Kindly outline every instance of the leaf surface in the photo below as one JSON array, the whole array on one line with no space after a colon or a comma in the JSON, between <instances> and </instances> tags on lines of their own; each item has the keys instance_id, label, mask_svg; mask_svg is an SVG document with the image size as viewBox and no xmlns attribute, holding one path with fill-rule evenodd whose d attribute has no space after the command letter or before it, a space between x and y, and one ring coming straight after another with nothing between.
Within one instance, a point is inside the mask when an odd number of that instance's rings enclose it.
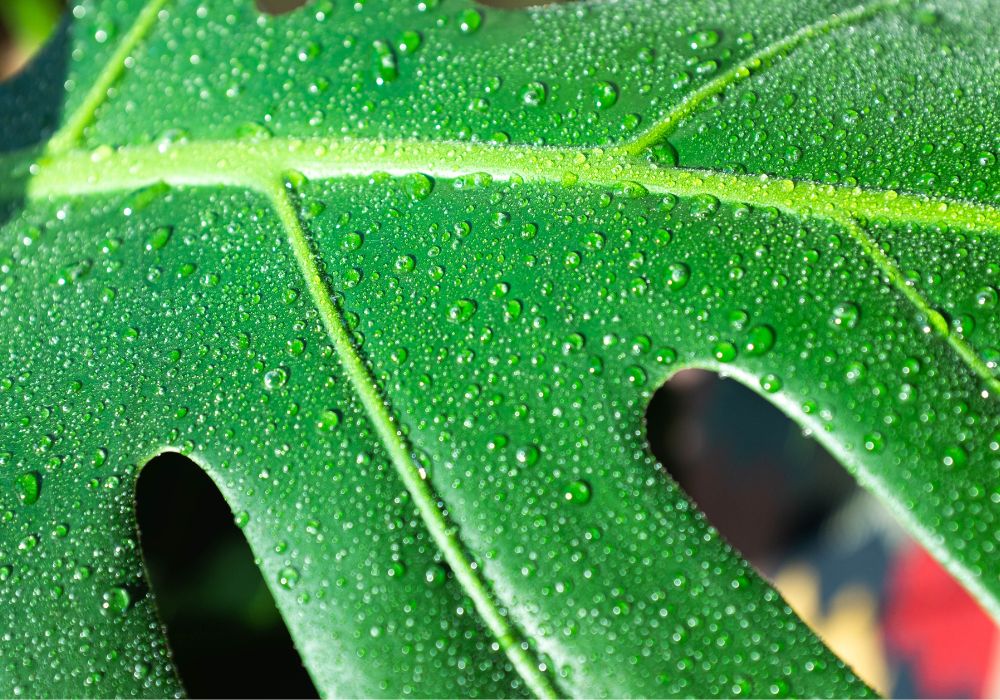
<instances>
[{"instance_id":1,"label":"leaf surface","mask_svg":"<svg viewBox=\"0 0 1000 700\"><path fill-rule=\"evenodd\" d=\"M260 16L248 0L81 3L45 54L2 95L5 223L0 233L0 419L2 657L0 687L6 695L162 695L180 692L145 581L134 514L134 477L151 456L168 449L187 453L211 474L236 513L316 685L327 696L641 695L854 695L868 692L709 526L649 455L642 418L649 394L682 366L716 368L762 392L835 453L996 616L999 421L996 408L998 173L996 2L901 3L665 2L572 3L524 11L488 10L465 1L315 3L282 17Z\"/></svg>"}]
</instances>

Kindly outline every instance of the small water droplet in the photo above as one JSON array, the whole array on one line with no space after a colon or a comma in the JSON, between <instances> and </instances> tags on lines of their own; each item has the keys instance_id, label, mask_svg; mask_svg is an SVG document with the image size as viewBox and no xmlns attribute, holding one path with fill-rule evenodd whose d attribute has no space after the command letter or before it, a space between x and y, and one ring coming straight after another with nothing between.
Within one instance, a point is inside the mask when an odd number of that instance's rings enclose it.
<instances>
[{"instance_id":1,"label":"small water droplet","mask_svg":"<svg viewBox=\"0 0 1000 700\"><path fill-rule=\"evenodd\" d=\"M690 279L690 269L686 264L677 262L670 265L667 270L667 275L666 284L668 289L675 291L682 289L687 285Z\"/></svg>"},{"instance_id":2,"label":"small water droplet","mask_svg":"<svg viewBox=\"0 0 1000 700\"><path fill-rule=\"evenodd\" d=\"M476 313L477 307L476 303L470 299L459 299L448 308L447 315L448 320L457 323L463 323L469 321Z\"/></svg>"},{"instance_id":3,"label":"small water droplet","mask_svg":"<svg viewBox=\"0 0 1000 700\"><path fill-rule=\"evenodd\" d=\"M540 456L540 452L537 446L532 445L528 445L523 447L518 448L515 454L517 461L527 466L531 466L537 463Z\"/></svg>"},{"instance_id":4,"label":"small water droplet","mask_svg":"<svg viewBox=\"0 0 1000 700\"><path fill-rule=\"evenodd\" d=\"M720 341L713 346L713 355L717 361L724 363L732 362L736 358L737 352L736 348L731 342L725 341Z\"/></svg>"},{"instance_id":5,"label":"small water droplet","mask_svg":"<svg viewBox=\"0 0 1000 700\"><path fill-rule=\"evenodd\" d=\"M117 615L124 615L132 605L132 595L125 587L117 586L108 589L102 595L101 608L105 613Z\"/></svg>"},{"instance_id":6,"label":"small water droplet","mask_svg":"<svg viewBox=\"0 0 1000 700\"><path fill-rule=\"evenodd\" d=\"M288 370L282 367L278 367L267 372L264 376L264 388L269 391L282 387L287 383L289 376Z\"/></svg>"},{"instance_id":7,"label":"small water droplet","mask_svg":"<svg viewBox=\"0 0 1000 700\"><path fill-rule=\"evenodd\" d=\"M18 499L23 503L27 505L31 505L37 502L40 494L41 486L41 476L36 472L31 471L20 475L16 481Z\"/></svg>"},{"instance_id":8,"label":"small water droplet","mask_svg":"<svg viewBox=\"0 0 1000 700\"><path fill-rule=\"evenodd\" d=\"M531 107L537 107L545 103L547 99L547 88L543 83L536 81L532 81L525 85L520 92L520 96L524 105Z\"/></svg>"},{"instance_id":9,"label":"small water droplet","mask_svg":"<svg viewBox=\"0 0 1000 700\"><path fill-rule=\"evenodd\" d=\"M467 9L459 13L458 18L460 31L465 34L472 34L479 30L482 23L482 17L481 13L473 9Z\"/></svg>"},{"instance_id":10,"label":"small water droplet","mask_svg":"<svg viewBox=\"0 0 1000 700\"><path fill-rule=\"evenodd\" d=\"M577 480L570 483L566 488L564 493L564 497L567 501L581 505L588 503L592 495L592 489L588 482L583 480Z\"/></svg>"},{"instance_id":11,"label":"small water droplet","mask_svg":"<svg viewBox=\"0 0 1000 700\"><path fill-rule=\"evenodd\" d=\"M285 566L279 570L277 578L278 584L283 588L290 590L294 588L298 583L300 579L300 573L294 566Z\"/></svg>"},{"instance_id":12,"label":"small water droplet","mask_svg":"<svg viewBox=\"0 0 1000 700\"><path fill-rule=\"evenodd\" d=\"M703 30L692 33L689 37L689 44L691 49L697 50L711 47L716 45L720 39L718 32L711 30Z\"/></svg>"},{"instance_id":13,"label":"small water droplet","mask_svg":"<svg viewBox=\"0 0 1000 700\"><path fill-rule=\"evenodd\" d=\"M595 106L601 110L607 109L615 105L619 96L618 88L612 83L607 81L600 81L593 86L592 93Z\"/></svg>"},{"instance_id":14,"label":"small water droplet","mask_svg":"<svg viewBox=\"0 0 1000 700\"><path fill-rule=\"evenodd\" d=\"M774 345L776 336L773 328L767 325L759 325L750 329L744 349L748 355L755 356L765 355Z\"/></svg>"},{"instance_id":15,"label":"small water droplet","mask_svg":"<svg viewBox=\"0 0 1000 700\"><path fill-rule=\"evenodd\" d=\"M830 320L830 324L835 327L849 329L854 328L857 324L860 318L861 310L858 305L851 302L841 302L834 307Z\"/></svg>"}]
</instances>

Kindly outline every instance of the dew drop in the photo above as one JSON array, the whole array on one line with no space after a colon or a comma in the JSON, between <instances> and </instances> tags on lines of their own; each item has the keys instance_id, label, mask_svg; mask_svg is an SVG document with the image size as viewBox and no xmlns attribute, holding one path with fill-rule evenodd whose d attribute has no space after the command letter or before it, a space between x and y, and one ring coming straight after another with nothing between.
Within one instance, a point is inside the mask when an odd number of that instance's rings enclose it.
<instances>
[{"instance_id":1,"label":"dew drop","mask_svg":"<svg viewBox=\"0 0 1000 700\"><path fill-rule=\"evenodd\" d=\"M317 425L318 429L322 432L332 432L338 427L341 422L342 417L340 411L333 409L325 409L320 415Z\"/></svg>"},{"instance_id":2,"label":"dew drop","mask_svg":"<svg viewBox=\"0 0 1000 700\"><path fill-rule=\"evenodd\" d=\"M285 385L289 377L288 369L281 367L268 371L264 376L264 386L266 390L270 391L281 387Z\"/></svg>"},{"instance_id":3,"label":"dew drop","mask_svg":"<svg viewBox=\"0 0 1000 700\"><path fill-rule=\"evenodd\" d=\"M422 173L416 172L407 175L401 178L403 189L412 201L416 202L424 200L432 193L434 185L434 181L428 176Z\"/></svg>"},{"instance_id":4,"label":"dew drop","mask_svg":"<svg viewBox=\"0 0 1000 700\"><path fill-rule=\"evenodd\" d=\"M690 279L690 269L685 263L674 263L668 266L666 284L668 289L675 291L682 289L687 285Z\"/></svg>"},{"instance_id":5,"label":"dew drop","mask_svg":"<svg viewBox=\"0 0 1000 700\"><path fill-rule=\"evenodd\" d=\"M300 573L295 567L289 566L285 566L279 570L277 577L278 584L283 588L290 590L294 588L298 583L300 579Z\"/></svg>"},{"instance_id":6,"label":"dew drop","mask_svg":"<svg viewBox=\"0 0 1000 700\"><path fill-rule=\"evenodd\" d=\"M405 54L409 54L413 53L419 49L422 43L422 37L418 32L411 30L407 30L400 33L396 41L396 46L399 52Z\"/></svg>"},{"instance_id":7,"label":"dew drop","mask_svg":"<svg viewBox=\"0 0 1000 700\"><path fill-rule=\"evenodd\" d=\"M537 107L545 103L547 99L547 87L541 82L534 81L528 83L521 89L520 94L521 101L527 106L532 107Z\"/></svg>"},{"instance_id":8,"label":"dew drop","mask_svg":"<svg viewBox=\"0 0 1000 700\"><path fill-rule=\"evenodd\" d=\"M606 81L600 81L593 86L592 93L595 106L601 110L607 109L615 105L618 99L619 93L618 89L613 83Z\"/></svg>"},{"instance_id":9,"label":"dew drop","mask_svg":"<svg viewBox=\"0 0 1000 700\"><path fill-rule=\"evenodd\" d=\"M482 23L482 17L481 13L473 9L467 9L458 14L459 28L463 34L472 34L479 30Z\"/></svg>"},{"instance_id":10,"label":"dew drop","mask_svg":"<svg viewBox=\"0 0 1000 700\"><path fill-rule=\"evenodd\" d=\"M783 386L783 382L776 374L768 373L760 378L760 383L761 389L767 393L775 393L781 390Z\"/></svg>"},{"instance_id":11,"label":"dew drop","mask_svg":"<svg viewBox=\"0 0 1000 700\"><path fill-rule=\"evenodd\" d=\"M732 362L736 358L737 352L736 348L731 342L725 341L720 341L713 346L713 355L717 361L724 363Z\"/></svg>"},{"instance_id":12,"label":"dew drop","mask_svg":"<svg viewBox=\"0 0 1000 700\"><path fill-rule=\"evenodd\" d=\"M678 153L674 146L667 142L662 142L651 147L648 152L649 159L654 165L669 166L676 166L679 161Z\"/></svg>"},{"instance_id":13,"label":"dew drop","mask_svg":"<svg viewBox=\"0 0 1000 700\"><path fill-rule=\"evenodd\" d=\"M946 467L963 467L967 462L968 457L966 451L961 447L957 446L953 446L946 449L942 461Z\"/></svg>"},{"instance_id":14,"label":"dew drop","mask_svg":"<svg viewBox=\"0 0 1000 700\"><path fill-rule=\"evenodd\" d=\"M718 32L711 30L703 30L692 33L689 37L689 42L690 48L696 50L713 47L717 44L720 38Z\"/></svg>"},{"instance_id":15,"label":"dew drop","mask_svg":"<svg viewBox=\"0 0 1000 700\"><path fill-rule=\"evenodd\" d=\"M383 85L397 79L399 75L398 64L395 52L392 47L388 42L381 40L373 41L372 56L373 67L376 85Z\"/></svg>"},{"instance_id":16,"label":"dew drop","mask_svg":"<svg viewBox=\"0 0 1000 700\"><path fill-rule=\"evenodd\" d=\"M172 228L164 226L156 229L148 238L145 246L147 251L161 250L169 241L172 234Z\"/></svg>"},{"instance_id":17,"label":"dew drop","mask_svg":"<svg viewBox=\"0 0 1000 700\"><path fill-rule=\"evenodd\" d=\"M20 475L16 480L17 494L19 501L27 505L31 505L37 502L40 494L41 486L41 478L38 473L32 471Z\"/></svg>"},{"instance_id":18,"label":"dew drop","mask_svg":"<svg viewBox=\"0 0 1000 700\"><path fill-rule=\"evenodd\" d=\"M448 308L447 315L448 320L457 323L463 323L469 321L475 315L477 308L476 303L470 299L459 299Z\"/></svg>"},{"instance_id":19,"label":"dew drop","mask_svg":"<svg viewBox=\"0 0 1000 700\"><path fill-rule=\"evenodd\" d=\"M528 445L517 449L515 456L518 462L527 466L531 466L537 463L540 456L540 450L534 445Z\"/></svg>"},{"instance_id":20,"label":"dew drop","mask_svg":"<svg viewBox=\"0 0 1000 700\"><path fill-rule=\"evenodd\" d=\"M103 612L114 615L124 615L132 605L132 597L129 591L125 587L117 586L108 589L102 595L101 607Z\"/></svg>"},{"instance_id":21,"label":"dew drop","mask_svg":"<svg viewBox=\"0 0 1000 700\"><path fill-rule=\"evenodd\" d=\"M877 454L882 452L885 447L885 438L880 432L874 431L865 435L863 439L864 448L868 451Z\"/></svg>"},{"instance_id":22,"label":"dew drop","mask_svg":"<svg viewBox=\"0 0 1000 700\"><path fill-rule=\"evenodd\" d=\"M833 327L838 328L851 329L855 327L860 319L861 311L859 306L851 302L843 302L836 305L833 310L830 319L830 323Z\"/></svg>"},{"instance_id":23,"label":"dew drop","mask_svg":"<svg viewBox=\"0 0 1000 700\"><path fill-rule=\"evenodd\" d=\"M447 569L445 565L441 563L435 563L427 568L424 575L424 579L428 586L432 588L440 588L445 584L447 577Z\"/></svg>"},{"instance_id":24,"label":"dew drop","mask_svg":"<svg viewBox=\"0 0 1000 700\"><path fill-rule=\"evenodd\" d=\"M568 501L575 504L584 505L590 501L592 494L592 489L588 482L583 480L577 480L568 484L564 493L564 498Z\"/></svg>"},{"instance_id":25,"label":"dew drop","mask_svg":"<svg viewBox=\"0 0 1000 700\"><path fill-rule=\"evenodd\" d=\"M769 325L760 325L752 328L749 332L747 341L744 348L747 354L753 356L758 356L766 354L773 346L775 342L775 331Z\"/></svg>"}]
</instances>

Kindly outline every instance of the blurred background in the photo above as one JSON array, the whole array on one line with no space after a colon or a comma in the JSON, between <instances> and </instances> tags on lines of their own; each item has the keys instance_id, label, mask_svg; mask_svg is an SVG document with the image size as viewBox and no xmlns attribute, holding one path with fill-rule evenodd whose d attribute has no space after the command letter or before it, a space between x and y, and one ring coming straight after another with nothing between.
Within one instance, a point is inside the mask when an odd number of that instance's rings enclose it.
<instances>
[{"instance_id":1,"label":"blurred background","mask_svg":"<svg viewBox=\"0 0 1000 700\"><path fill-rule=\"evenodd\" d=\"M880 694L898 697L1000 697L1000 631L980 607L831 456L767 401L738 383L701 370L681 371L653 397L646 414L650 449L730 543L776 586L795 611ZM313 697L317 696L231 511L208 477L182 455L166 454L144 467L137 488L138 514L150 580L185 687L195 697ZM63 14L63 0L0 0L0 81L14 75L51 33ZM262 10L279 13L301 4L303 0L257 0ZM533 0L488 0L493 6L524 6Z\"/></svg>"}]
</instances>

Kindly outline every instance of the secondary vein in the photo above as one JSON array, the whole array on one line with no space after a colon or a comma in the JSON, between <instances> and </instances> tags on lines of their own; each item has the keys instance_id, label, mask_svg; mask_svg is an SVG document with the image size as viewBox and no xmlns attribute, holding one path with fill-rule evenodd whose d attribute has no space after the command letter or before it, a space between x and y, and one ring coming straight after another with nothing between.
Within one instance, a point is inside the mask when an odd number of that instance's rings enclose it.
<instances>
[{"instance_id":1,"label":"secondary vein","mask_svg":"<svg viewBox=\"0 0 1000 700\"><path fill-rule=\"evenodd\" d=\"M691 115L705 100L720 94L728 87L751 76L766 61L791 51L813 38L827 34L835 29L864 21L887 9L899 6L908 0L881 0L840 12L804 27L771 43L689 93L662 118L634 139L619 148L624 153L636 155L660 141L674 130L682 120Z\"/></svg>"},{"instance_id":2,"label":"secondary vein","mask_svg":"<svg viewBox=\"0 0 1000 700\"><path fill-rule=\"evenodd\" d=\"M372 374L356 348L341 312L333 300L333 295L316 263L317 256L313 251L284 185L280 182L264 180L259 183L257 189L268 196L282 224L312 300L318 311L325 329L352 385L430 534L467 595L471 598L478 612L517 672L536 696L543 698L557 697L556 691L522 644L518 636L496 604L486 584L466 554L454 528L449 525L425 476L413 460L411 451Z\"/></svg>"},{"instance_id":3,"label":"secondary vein","mask_svg":"<svg viewBox=\"0 0 1000 700\"><path fill-rule=\"evenodd\" d=\"M908 283L896 265L855 221L849 219L835 220L839 222L857 242L885 276L889 283L894 287L919 311L924 315L927 328L931 331L943 336L956 354L984 381L994 395L1000 395L1000 382L971 346L960 336L949 332L947 322L940 313L933 309L914 287Z\"/></svg>"},{"instance_id":4,"label":"secondary vein","mask_svg":"<svg viewBox=\"0 0 1000 700\"><path fill-rule=\"evenodd\" d=\"M155 24L159 13L169 0L149 0L137 16L136 20L123 37L89 89L78 107L69 117L61 128L52 136L47 145L48 151L52 153L62 152L76 145L87 125L93 120L97 110L108 98L108 91L123 74L127 66L127 60L132 52L146 36Z\"/></svg>"}]
</instances>

